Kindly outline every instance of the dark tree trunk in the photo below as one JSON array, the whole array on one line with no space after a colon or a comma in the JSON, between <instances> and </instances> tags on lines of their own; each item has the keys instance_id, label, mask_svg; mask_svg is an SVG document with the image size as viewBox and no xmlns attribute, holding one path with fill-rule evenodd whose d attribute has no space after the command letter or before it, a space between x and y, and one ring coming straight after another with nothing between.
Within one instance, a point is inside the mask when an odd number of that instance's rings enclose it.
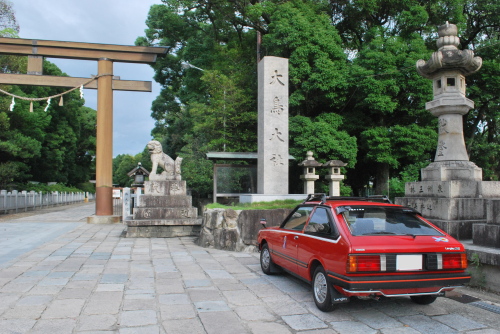
<instances>
[{"instance_id":1,"label":"dark tree trunk","mask_svg":"<svg viewBox=\"0 0 500 334\"><path fill-rule=\"evenodd\" d=\"M375 195L389 195L389 171L390 169L388 164L378 164L376 173L375 178L374 187Z\"/></svg>"}]
</instances>

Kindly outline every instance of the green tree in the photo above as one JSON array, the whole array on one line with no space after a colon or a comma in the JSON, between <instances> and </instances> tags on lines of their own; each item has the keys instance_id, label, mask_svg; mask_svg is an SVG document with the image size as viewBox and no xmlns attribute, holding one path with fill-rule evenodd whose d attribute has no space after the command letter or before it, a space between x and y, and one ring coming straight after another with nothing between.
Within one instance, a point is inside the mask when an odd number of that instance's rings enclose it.
<instances>
[{"instance_id":1,"label":"green tree","mask_svg":"<svg viewBox=\"0 0 500 334\"><path fill-rule=\"evenodd\" d=\"M390 179L403 180L414 176L417 170L432 160L436 146L436 119L425 110L425 103L432 100L432 83L416 74L415 64L418 59L428 59L436 48L437 26L449 21L458 25L463 48L473 48L484 60L483 70L468 78L470 98L476 101L476 108L466 116L465 133L470 154L484 170L486 178L497 179L499 174L497 117L498 109L498 48L495 43L498 38L500 3L483 0L446 0L430 1L362 0L320 1L311 0L225 1L208 0L204 1L171 0L151 7L146 35L136 40L138 45L161 45L170 47L168 55L155 64L155 79L164 87L152 107L156 124L153 135L164 143L165 150L172 156L183 154L185 158L202 159L207 150L255 150L256 75L255 53L257 34L262 35L261 54L289 58L291 134L290 151L301 157L308 148L328 160L340 155L354 167L348 168L346 181L358 195L372 181L377 193L387 193ZM355 137L357 145L341 145L346 152L327 148L341 142L344 134L348 143ZM302 132L309 133L309 126L319 131L323 138L305 140ZM197 182L201 188L209 185L209 169ZM205 71L182 68L182 61L188 61ZM334 140L323 137L335 130L343 135L335 133ZM331 120L325 122L322 115L334 115Z\"/></svg>"},{"instance_id":2,"label":"green tree","mask_svg":"<svg viewBox=\"0 0 500 334\"><path fill-rule=\"evenodd\" d=\"M74 185L88 181L92 164L92 160L95 150L95 111L83 106L84 102L76 91L71 93L64 95L64 105L59 107L58 100L53 100L45 113L44 110L47 106L47 101L33 102L33 114L45 114L46 123L40 128L38 136L42 145L40 155L29 162L38 168L32 168L33 179L46 183L50 181ZM19 95L29 97L39 97L52 96L65 90L59 88L34 86L23 86ZM60 76L64 75L56 65L44 60L44 73L48 75L55 75ZM18 117L28 117L29 101L23 101L17 113ZM11 122L27 133L33 134L33 130L25 124L34 124L30 122L18 122Z\"/></svg>"},{"instance_id":3,"label":"green tree","mask_svg":"<svg viewBox=\"0 0 500 334\"><path fill-rule=\"evenodd\" d=\"M290 113L294 115L315 116L342 107L346 101L346 95L348 68L347 57L343 50L341 38L326 12L327 8L323 2L295 0L276 4L273 11L269 16L270 20L267 33L263 37L263 46L269 55L285 57L289 59L290 102ZM264 11L261 15L266 16Z\"/></svg>"},{"instance_id":4,"label":"green tree","mask_svg":"<svg viewBox=\"0 0 500 334\"><path fill-rule=\"evenodd\" d=\"M314 118L299 115L290 118L290 153L295 158L297 163L303 160L306 156L308 151L312 151L317 162L325 163L330 160L340 160L347 163L347 168L352 168L356 165L357 145L357 141L355 137L349 135L343 128L343 118L337 114L333 113L324 113ZM293 191L300 194L303 190L301 182L292 181L298 180L303 172L302 169L296 166L292 166L290 174L291 179L290 186ZM328 192L328 186L322 177L315 187L323 189L324 192ZM326 174L326 169L318 169L317 172L322 176ZM350 195L350 189L342 192L344 195Z\"/></svg>"},{"instance_id":5,"label":"green tree","mask_svg":"<svg viewBox=\"0 0 500 334\"><path fill-rule=\"evenodd\" d=\"M59 106L57 101L53 101L44 113L47 102L33 102L33 113L30 112L30 102L20 99L15 99L15 104L11 112L9 107L13 98L6 96L0 96L0 126L2 130L0 134L0 172L1 178L0 183L3 187L8 183L17 183L32 180L43 182L57 182L73 185L85 182L89 180L93 164L92 158L95 151L95 111L83 106L84 101L75 93L65 94L65 101L64 106ZM6 86L5 90L15 95L30 98L36 98L54 95L63 91L59 88L30 86ZM51 75L64 75L54 64L44 61L44 73Z\"/></svg>"},{"instance_id":6,"label":"green tree","mask_svg":"<svg viewBox=\"0 0 500 334\"><path fill-rule=\"evenodd\" d=\"M463 48L472 48L476 55L482 57L483 61L482 69L467 78L467 87L468 97L475 102L475 108L466 115L464 125L464 131L470 159L483 169L483 179L488 180L500 180L500 162L499 158L500 148L499 126L498 121L500 114L500 97L497 93L500 89L500 62L498 58L500 47L497 42L500 34L500 18L496 14L500 8L500 3L480 0L470 2L463 8L467 24L463 24L459 27L465 30L460 37Z\"/></svg>"},{"instance_id":7,"label":"green tree","mask_svg":"<svg viewBox=\"0 0 500 334\"><path fill-rule=\"evenodd\" d=\"M121 154L113 159L113 183L121 187L130 187L134 180L134 179L126 175L137 166L138 161L132 156L128 154Z\"/></svg>"},{"instance_id":8,"label":"green tree","mask_svg":"<svg viewBox=\"0 0 500 334\"><path fill-rule=\"evenodd\" d=\"M210 7L193 3L189 1L170 1L160 5L152 6L148 15L146 36L135 41L139 45L162 45L170 47L170 53L154 65L156 71L155 79L163 85L162 91L152 105L152 116L157 122L151 134L162 143L164 151L174 159L179 155L183 157L183 177L196 193L205 195L211 192L211 163L206 160L205 153L211 150L220 151L256 151L256 114L257 104L254 98L256 90L255 37L255 31L246 31L234 21L230 22L219 21L211 11L227 18L231 16L228 10L232 6L223 2L211 3ZM184 67L186 61L199 68Z\"/></svg>"},{"instance_id":9,"label":"green tree","mask_svg":"<svg viewBox=\"0 0 500 334\"><path fill-rule=\"evenodd\" d=\"M345 123L359 125L358 130L348 130L360 139L360 158L355 170L349 172L348 178L351 182L355 180L365 182L374 180L378 192L387 191L387 183L390 173L399 174L409 166L420 165L433 157L436 144L433 133L435 121L427 115L423 104L432 99L430 82L417 76L413 67L418 58L427 60L436 48L437 26L449 21L458 25L462 48L479 48L479 55L498 52L489 47L482 48L498 37L499 17L495 14L500 8L500 3L480 0L407 1L382 0L378 1L330 1L332 18L344 42L344 48L350 53L354 65L352 75L354 82L348 94L354 97L345 109L354 122ZM498 82L483 80L493 75L497 56L483 57L486 67L491 58L491 68L482 70L468 79L469 97L476 101L477 108L467 115L465 127L466 139L472 159L476 158L479 166L489 169L484 174L495 178L497 142L491 135L495 126L495 111L498 101L493 92L499 89ZM417 156L409 156L395 139L392 127L396 124L412 130ZM355 188L360 189L364 186L358 182ZM403 63L401 57L406 57L407 61ZM360 124L360 120L369 120ZM485 91L489 93L482 96Z\"/></svg>"},{"instance_id":10,"label":"green tree","mask_svg":"<svg viewBox=\"0 0 500 334\"><path fill-rule=\"evenodd\" d=\"M348 168L353 168L356 164L357 143L355 137L350 136L347 132L342 130L342 117L333 113L324 113L313 119L303 116L295 116L290 119L290 152L296 159L305 158L307 151L312 151L316 160L320 162L324 163L330 160L341 160L346 163Z\"/></svg>"}]
</instances>

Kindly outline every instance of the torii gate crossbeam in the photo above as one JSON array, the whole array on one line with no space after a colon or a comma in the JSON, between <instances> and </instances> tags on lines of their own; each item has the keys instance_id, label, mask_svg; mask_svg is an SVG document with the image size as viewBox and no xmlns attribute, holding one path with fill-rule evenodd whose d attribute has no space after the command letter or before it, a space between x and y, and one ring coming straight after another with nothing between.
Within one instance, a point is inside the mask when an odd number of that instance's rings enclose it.
<instances>
[{"instance_id":1,"label":"torii gate crossbeam","mask_svg":"<svg viewBox=\"0 0 500 334\"><path fill-rule=\"evenodd\" d=\"M138 91L151 91L151 82L122 80L113 76L113 62L152 64L156 62L157 57L166 54L168 48L158 47L148 47L72 42L22 39L14 38L0 38L0 54L28 56L28 74L0 74L0 84L49 86L68 87L76 87L87 82L90 78L79 78L48 76L42 75L42 69L43 57L88 60L98 61L98 79L83 87L98 90L97 113L96 156L96 215L98 219L88 219L89 222L104 223L114 221L112 199L112 176L113 90Z\"/></svg>"}]
</instances>

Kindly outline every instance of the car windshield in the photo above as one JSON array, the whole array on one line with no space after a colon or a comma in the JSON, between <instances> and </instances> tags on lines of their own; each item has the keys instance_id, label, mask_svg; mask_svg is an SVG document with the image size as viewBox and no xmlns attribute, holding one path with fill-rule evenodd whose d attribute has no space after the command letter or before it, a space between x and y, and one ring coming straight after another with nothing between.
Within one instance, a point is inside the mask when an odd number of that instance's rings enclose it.
<instances>
[{"instance_id":1,"label":"car windshield","mask_svg":"<svg viewBox=\"0 0 500 334\"><path fill-rule=\"evenodd\" d=\"M439 236L444 235L416 216L416 212L409 208L377 206L345 206L337 209L337 212L342 212L345 220L352 234L356 236L365 235L409 235L413 236L422 235L432 235Z\"/></svg>"}]
</instances>

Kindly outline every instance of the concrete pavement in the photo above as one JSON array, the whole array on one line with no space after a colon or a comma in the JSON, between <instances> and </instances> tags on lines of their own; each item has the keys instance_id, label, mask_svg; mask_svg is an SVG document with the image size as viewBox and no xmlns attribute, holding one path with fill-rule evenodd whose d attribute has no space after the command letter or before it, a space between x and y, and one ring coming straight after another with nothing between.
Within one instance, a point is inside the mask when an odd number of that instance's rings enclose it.
<instances>
[{"instance_id":1,"label":"concrete pavement","mask_svg":"<svg viewBox=\"0 0 500 334\"><path fill-rule=\"evenodd\" d=\"M94 204L65 207L57 211L0 217L0 333L155 333L193 334L202 333L216 334L231 333L313 333L317 334L336 333L427 333L453 333L500 334L499 296L462 288L454 295L459 297L461 293L477 298L479 303L464 303L448 298L439 298L435 303L426 306L413 304L409 298L386 299L378 302L354 300L330 313L323 313L316 308L308 285L288 275L265 276L260 270L258 253L229 252L196 246L193 238L122 238L125 225L93 225L85 223L85 218L94 212ZM490 305L490 310L476 306ZM477 299L462 299L467 302Z\"/></svg>"}]
</instances>

